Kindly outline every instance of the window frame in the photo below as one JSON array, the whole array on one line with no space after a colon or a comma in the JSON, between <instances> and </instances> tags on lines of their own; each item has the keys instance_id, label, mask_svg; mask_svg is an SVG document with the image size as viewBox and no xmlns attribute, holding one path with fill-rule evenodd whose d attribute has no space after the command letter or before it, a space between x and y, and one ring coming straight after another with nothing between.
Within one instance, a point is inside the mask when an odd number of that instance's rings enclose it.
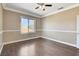
<instances>
[{"instance_id":1,"label":"window frame","mask_svg":"<svg viewBox=\"0 0 79 59\"><path fill-rule=\"evenodd\" d=\"M29 18L25 16L21 16L20 21L20 33L23 34L35 33L36 31L36 19ZM21 30L22 26L21 28L22 24L21 26L21 20L22 18L27 19L28 19L28 32L26 33L22 33ZM34 32L29 32L29 20L34 20Z\"/></svg>"}]
</instances>

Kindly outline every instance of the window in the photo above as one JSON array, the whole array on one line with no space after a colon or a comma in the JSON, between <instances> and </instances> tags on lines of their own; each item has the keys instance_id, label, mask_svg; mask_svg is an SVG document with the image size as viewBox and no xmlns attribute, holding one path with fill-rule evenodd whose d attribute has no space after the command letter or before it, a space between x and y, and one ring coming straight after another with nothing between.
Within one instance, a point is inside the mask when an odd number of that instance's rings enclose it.
<instances>
[{"instance_id":1,"label":"window","mask_svg":"<svg viewBox=\"0 0 79 59\"><path fill-rule=\"evenodd\" d=\"M29 32L34 32L35 30L34 31L35 27L34 24L35 26L35 21L33 20L29 20Z\"/></svg>"},{"instance_id":2,"label":"window","mask_svg":"<svg viewBox=\"0 0 79 59\"><path fill-rule=\"evenodd\" d=\"M31 32L35 32L35 20L31 20L26 18L21 18L21 32L22 34Z\"/></svg>"}]
</instances>

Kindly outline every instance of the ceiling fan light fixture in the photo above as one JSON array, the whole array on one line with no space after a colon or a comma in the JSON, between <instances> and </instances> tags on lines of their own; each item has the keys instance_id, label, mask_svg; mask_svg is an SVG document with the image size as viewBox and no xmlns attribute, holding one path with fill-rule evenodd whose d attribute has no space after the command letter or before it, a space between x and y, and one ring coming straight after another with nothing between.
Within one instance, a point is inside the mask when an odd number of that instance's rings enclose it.
<instances>
[{"instance_id":1,"label":"ceiling fan light fixture","mask_svg":"<svg viewBox=\"0 0 79 59\"><path fill-rule=\"evenodd\" d=\"M45 11L45 8L42 10Z\"/></svg>"},{"instance_id":2,"label":"ceiling fan light fixture","mask_svg":"<svg viewBox=\"0 0 79 59\"><path fill-rule=\"evenodd\" d=\"M42 6L39 6L39 8L42 8Z\"/></svg>"},{"instance_id":3,"label":"ceiling fan light fixture","mask_svg":"<svg viewBox=\"0 0 79 59\"><path fill-rule=\"evenodd\" d=\"M43 5L42 8L45 8L45 5Z\"/></svg>"},{"instance_id":4,"label":"ceiling fan light fixture","mask_svg":"<svg viewBox=\"0 0 79 59\"><path fill-rule=\"evenodd\" d=\"M37 3L38 5L39 6L34 9L36 9L40 8L41 9L44 11L45 11L46 7L52 7L52 4L48 4L42 3Z\"/></svg>"}]
</instances>

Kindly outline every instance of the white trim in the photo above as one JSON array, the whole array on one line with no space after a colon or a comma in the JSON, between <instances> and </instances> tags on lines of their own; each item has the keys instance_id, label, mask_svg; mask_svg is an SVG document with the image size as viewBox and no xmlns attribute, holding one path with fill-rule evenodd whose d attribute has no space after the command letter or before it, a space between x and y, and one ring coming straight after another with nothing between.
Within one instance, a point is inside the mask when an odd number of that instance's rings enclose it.
<instances>
[{"instance_id":1,"label":"white trim","mask_svg":"<svg viewBox=\"0 0 79 59\"><path fill-rule=\"evenodd\" d=\"M79 21L79 15L77 15L77 16L76 20L77 18L76 25L76 29L77 35L79 33L79 29L78 31L79 27L79 23L78 25Z\"/></svg>"},{"instance_id":2,"label":"white trim","mask_svg":"<svg viewBox=\"0 0 79 59\"><path fill-rule=\"evenodd\" d=\"M23 41L28 40L29 40L37 38L41 38L39 37L44 38L48 40L51 40L56 42L61 43L66 45L75 47L79 49L75 44L73 44L61 41L54 39L42 36L38 36L38 37L29 38L20 40L7 42L4 42L3 45L14 43ZM3 49L3 46L2 47Z\"/></svg>"},{"instance_id":3,"label":"white trim","mask_svg":"<svg viewBox=\"0 0 79 59\"><path fill-rule=\"evenodd\" d=\"M79 49L79 33L78 28L79 30L79 23L78 25L79 21L79 15L77 15L77 19L76 23L78 24L76 24L77 28L76 26L77 32L76 36L77 34L77 42L76 40L77 44L77 48Z\"/></svg>"},{"instance_id":4,"label":"white trim","mask_svg":"<svg viewBox=\"0 0 79 59\"><path fill-rule=\"evenodd\" d=\"M76 33L76 31L72 31L64 30L44 30L44 32L65 32Z\"/></svg>"},{"instance_id":5,"label":"white trim","mask_svg":"<svg viewBox=\"0 0 79 59\"><path fill-rule=\"evenodd\" d=\"M67 8L65 8L63 9L58 11L52 12L41 17L45 17L51 15L57 14L57 13L65 11L76 7L79 7L79 4L76 4L71 6Z\"/></svg>"},{"instance_id":6,"label":"white trim","mask_svg":"<svg viewBox=\"0 0 79 59\"><path fill-rule=\"evenodd\" d=\"M18 10L17 10L7 7L6 3L4 4L3 2L2 7L3 5L3 9L11 11L16 12L23 14L32 16L36 17L41 18L40 16L33 13L25 12Z\"/></svg>"},{"instance_id":7,"label":"white trim","mask_svg":"<svg viewBox=\"0 0 79 59\"><path fill-rule=\"evenodd\" d=\"M35 17L41 18L51 15L64 11L77 7L79 7L79 4L78 3L69 7L65 8L64 9L53 12L47 14L42 16L33 14L34 13L28 13L21 11L10 8L5 5L7 4L2 4L3 8L3 9L12 11L20 13L27 15L27 14Z\"/></svg>"},{"instance_id":8,"label":"white trim","mask_svg":"<svg viewBox=\"0 0 79 59\"><path fill-rule=\"evenodd\" d=\"M35 37L24 39L14 41L6 42L3 43L4 45L14 43L23 41L27 40L36 39L34 38L39 38L40 36L36 37Z\"/></svg>"},{"instance_id":9,"label":"white trim","mask_svg":"<svg viewBox=\"0 0 79 59\"><path fill-rule=\"evenodd\" d=\"M65 44L71 46L76 47L76 45L69 43L61 41L54 39L47 37L41 37L43 38L54 41L60 43Z\"/></svg>"},{"instance_id":10,"label":"white trim","mask_svg":"<svg viewBox=\"0 0 79 59\"><path fill-rule=\"evenodd\" d=\"M0 47L1 47L0 50L0 55L1 53L4 45L3 43Z\"/></svg>"},{"instance_id":11,"label":"white trim","mask_svg":"<svg viewBox=\"0 0 79 59\"><path fill-rule=\"evenodd\" d=\"M66 32L75 33L79 33L75 31L70 31L64 30L45 30L42 32ZM21 30L2 30L4 31L0 31L0 35L1 34L4 32L17 32ZM34 32L29 32L32 33L36 33ZM37 30L40 31L42 30Z\"/></svg>"},{"instance_id":12,"label":"white trim","mask_svg":"<svg viewBox=\"0 0 79 59\"><path fill-rule=\"evenodd\" d=\"M38 38L40 38L40 37L43 38L54 41L65 44L71 46L76 47L76 45L69 43L61 41L54 39L47 37L42 36L38 36L38 37L35 37L24 39L19 40L15 41L5 42L3 43L4 45L14 43L27 40Z\"/></svg>"},{"instance_id":13,"label":"white trim","mask_svg":"<svg viewBox=\"0 0 79 59\"><path fill-rule=\"evenodd\" d=\"M21 30L19 30L3 30L3 32L17 32Z\"/></svg>"},{"instance_id":14,"label":"white trim","mask_svg":"<svg viewBox=\"0 0 79 59\"><path fill-rule=\"evenodd\" d=\"M0 35L1 34L4 32L17 32L21 30L2 30L4 31L0 31Z\"/></svg>"}]
</instances>

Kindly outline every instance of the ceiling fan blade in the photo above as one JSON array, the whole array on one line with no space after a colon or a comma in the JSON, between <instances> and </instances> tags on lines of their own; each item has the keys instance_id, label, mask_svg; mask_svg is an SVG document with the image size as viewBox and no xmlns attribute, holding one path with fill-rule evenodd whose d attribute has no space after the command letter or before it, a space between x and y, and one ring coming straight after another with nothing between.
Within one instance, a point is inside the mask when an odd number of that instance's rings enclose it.
<instances>
[{"instance_id":1,"label":"ceiling fan blade","mask_svg":"<svg viewBox=\"0 0 79 59\"><path fill-rule=\"evenodd\" d=\"M34 8L36 9L40 8L38 7Z\"/></svg>"},{"instance_id":2,"label":"ceiling fan blade","mask_svg":"<svg viewBox=\"0 0 79 59\"><path fill-rule=\"evenodd\" d=\"M39 5L44 5L44 3L36 3Z\"/></svg>"},{"instance_id":3,"label":"ceiling fan blade","mask_svg":"<svg viewBox=\"0 0 79 59\"><path fill-rule=\"evenodd\" d=\"M62 7L58 8L58 10L60 10L64 8L65 7Z\"/></svg>"},{"instance_id":4,"label":"ceiling fan blade","mask_svg":"<svg viewBox=\"0 0 79 59\"><path fill-rule=\"evenodd\" d=\"M52 5L51 4L47 4L44 6L48 7L52 7Z\"/></svg>"}]
</instances>

